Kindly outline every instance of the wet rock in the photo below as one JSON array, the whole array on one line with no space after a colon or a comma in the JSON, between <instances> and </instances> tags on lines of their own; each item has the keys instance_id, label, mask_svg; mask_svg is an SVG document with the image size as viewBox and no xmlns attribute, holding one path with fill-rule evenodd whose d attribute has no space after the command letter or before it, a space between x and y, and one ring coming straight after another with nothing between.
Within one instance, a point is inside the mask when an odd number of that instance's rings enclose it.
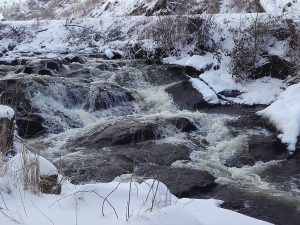
<instances>
[{"instance_id":1,"label":"wet rock","mask_svg":"<svg viewBox=\"0 0 300 225\"><path fill-rule=\"evenodd\" d=\"M295 199L293 200L278 196L273 196L266 193L253 192L242 190L230 186L220 185L216 185L211 191L204 193L197 193L190 197L203 199L204 198L209 198L218 199L224 201L222 208L229 209L243 214L249 216L278 225L293 225L298 224L298 221L300 221L299 206L299 200Z\"/></svg>"},{"instance_id":2,"label":"wet rock","mask_svg":"<svg viewBox=\"0 0 300 225\"><path fill-rule=\"evenodd\" d=\"M0 46L0 53L4 54L8 51L6 47L2 46Z\"/></svg>"},{"instance_id":3,"label":"wet rock","mask_svg":"<svg viewBox=\"0 0 300 225\"><path fill-rule=\"evenodd\" d=\"M236 98L237 97L242 94L239 90L225 90L218 93L218 94L224 97Z\"/></svg>"},{"instance_id":4,"label":"wet rock","mask_svg":"<svg viewBox=\"0 0 300 225\"><path fill-rule=\"evenodd\" d=\"M265 180L273 184L280 186L280 188L287 192L292 191L292 189L296 190L300 190L300 159L294 158L293 159L280 161L273 165L268 166L268 167L259 174L263 180Z\"/></svg>"},{"instance_id":5,"label":"wet rock","mask_svg":"<svg viewBox=\"0 0 300 225\"><path fill-rule=\"evenodd\" d=\"M46 75L53 76L53 74L51 70L47 69L42 69L38 71L38 74L41 75Z\"/></svg>"},{"instance_id":6,"label":"wet rock","mask_svg":"<svg viewBox=\"0 0 300 225\"><path fill-rule=\"evenodd\" d=\"M34 71L32 67L26 67L23 69L23 73L30 74L32 74Z\"/></svg>"},{"instance_id":7,"label":"wet rock","mask_svg":"<svg viewBox=\"0 0 300 225\"><path fill-rule=\"evenodd\" d=\"M189 119L181 117L179 117L169 119L165 120L175 125L177 129L181 131L182 132L189 132L196 131L197 129L197 128Z\"/></svg>"},{"instance_id":8,"label":"wet rock","mask_svg":"<svg viewBox=\"0 0 300 225\"><path fill-rule=\"evenodd\" d=\"M14 66L19 65L19 63L18 59L14 58L0 58L0 65Z\"/></svg>"},{"instance_id":9,"label":"wet rock","mask_svg":"<svg viewBox=\"0 0 300 225\"><path fill-rule=\"evenodd\" d=\"M194 125L188 120L184 118L180 118L162 119L158 118L151 121L136 121L130 120L120 121L103 129L103 128L93 130L83 136L78 138L79 139L74 140L74 146L81 147L86 147L101 148L110 146L134 144L151 140L155 140L159 139L163 136L162 132L167 126L172 125L178 129L178 132L188 132L192 131L196 129Z\"/></svg>"},{"instance_id":10,"label":"wet rock","mask_svg":"<svg viewBox=\"0 0 300 225\"><path fill-rule=\"evenodd\" d=\"M204 101L202 94L198 91L194 89L190 81L183 81L168 87L166 90L172 97L175 104L179 106L182 109L192 110L196 110L204 107L208 107L208 103Z\"/></svg>"},{"instance_id":11,"label":"wet rock","mask_svg":"<svg viewBox=\"0 0 300 225\"><path fill-rule=\"evenodd\" d=\"M47 68L51 70L55 70L58 71L59 70L61 65L58 63L53 61L49 61L48 63L47 61L46 68Z\"/></svg>"},{"instance_id":12,"label":"wet rock","mask_svg":"<svg viewBox=\"0 0 300 225\"><path fill-rule=\"evenodd\" d=\"M61 192L61 184L58 183L58 175L52 175L50 176L40 176L39 187L41 192L47 194L54 194L59 195Z\"/></svg>"},{"instance_id":13,"label":"wet rock","mask_svg":"<svg viewBox=\"0 0 300 225\"><path fill-rule=\"evenodd\" d=\"M128 173L132 173L135 166L147 163L151 163L159 165L168 166L178 160L189 160L189 150L186 146L161 143L150 142L142 145L120 146L116 146L100 149L87 148L85 149L81 148L72 150L71 148L68 150L75 151L80 151L80 154L75 154L78 155L70 160L62 160L59 165L64 175L70 177L73 183L80 183L93 181L108 182L112 181L116 177Z\"/></svg>"},{"instance_id":14,"label":"wet rock","mask_svg":"<svg viewBox=\"0 0 300 225\"><path fill-rule=\"evenodd\" d=\"M8 46L8 50L11 51L15 50L13 49L19 44L15 41L11 41L13 42L9 42Z\"/></svg>"},{"instance_id":15,"label":"wet rock","mask_svg":"<svg viewBox=\"0 0 300 225\"><path fill-rule=\"evenodd\" d=\"M137 165L138 164L150 163L163 166L170 166L174 162L178 160L190 160L189 153L190 155L190 149L184 145L180 145L165 143L161 143L149 142L142 145L122 147L120 146L116 146L109 149L109 154L113 155L114 157L118 156L126 157L128 158Z\"/></svg>"},{"instance_id":16,"label":"wet rock","mask_svg":"<svg viewBox=\"0 0 300 225\"><path fill-rule=\"evenodd\" d=\"M267 57L268 63L256 68L252 75L254 79L260 78L264 76L269 76L280 79L286 79L288 75L293 75L295 71L295 66L291 63L279 57L274 55L271 55Z\"/></svg>"},{"instance_id":17,"label":"wet rock","mask_svg":"<svg viewBox=\"0 0 300 225\"><path fill-rule=\"evenodd\" d=\"M242 129L240 130L247 129L266 129L273 133L274 132L275 133L276 132L276 128L275 128L265 119L255 114L256 110L257 111L254 107L254 110L244 108L245 110L245 115L242 115L237 118L238 119L228 121L225 125L230 126L237 130ZM242 110L244 110L240 108L236 108L235 110L242 114ZM235 112L231 112L230 114L235 114Z\"/></svg>"},{"instance_id":18,"label":"wet rock","mask_svg":"<svg viewBox=\"0 0 300 225\"><path fill-rule=\"evenodd\" d=\"M271 134L269 135L253 135L248 138L248 149L242 152L236 154L230 159L226 161L224 165L230 167L235 167L240 168L246 165L252 166L258 161L267 162L273 160L280 160L288 158L288 153L285 145L281 143L279 139L275 135Z\"/></svg>"},{"instance_id":19,"label":"wet rock","mask_svg":"<svg viewBox=\"0 0 300 225\"><path fill-rule=\"evenodd\" d=\"M16 123L17 123L19 135L24 138L33 138L46 132L46 130L43 126L42 124L43 122L42 118L38 115L34 115L30 114L26 117L18 117Z\"/></svg>"},{"instance_id":20,"label":"wet rock","mask_svg":"<svg viewBox=\"0 0 300 225\"><path fill-rule=\"evenodd\" d=\"M188 197L196 193L209 191L213 187L216 185L214 181L217 179L205 171L196 170L187 168L173 168L161 166L145 165L134 170L134 175L136 176L143 177L143 179L149 179L151 178L156 179L164 183L169 189L171 193L179 197Z\"/></svg>"},{"instance_id":21,"label":"wet rock","mask_svg":"<svg viewBox=\"0 0 300 225\"><path fill-rule=\"evenodd\" d=\"M97 155L82 157L72 157L72 160L68 161L64 161L59 164L62 169L62 173L66 176L70 178L72 183L76 184L94 181L99 182L110 182L114 180L118 176L129 173L133 170L133 162L125 157L106 157L101 154Z\"/></svg>"},{"instance_id":22,"label":"wet rock","mask_svg":"<svg viewBox=\"0 0 300 225\"><path fill-rule=\"evenodd\" d=\"M145 141L158 139L160 136L157 131L158 125L151 123L139 123L132 121L128 121L126 122L118 123L108 127L100 131L93 132L93 134L89 135L89 138L83 137L80 138L75 141L75 145L89 147L93 147L102 148L107 146L122 145L141 142Z\"/></svg>"},{"instance_id":23,"label":"wet rock","mask_svg":"<svg viewBox=\"0 0 300 225\"><path fill-rule=\"evenodd\" d=\"M90 110L99 110L117 106L118 105L125 102L130 102L135 100L135 99L130 91L114 84L108 83L96 83L98 84L94 84L91 86L90 95L90 99L91 99L87 106Z\"/></svg>"},{"instance_id":24,"label":"wet rock","mask_svg":"<svg viewBox=\"0 0 300 225\"><path fill-rule=\"evenodd\" d=\"M84 64L85 62L85 60L81 57L77 55L68 55L64 58L67 62L72 63L77 63Z\"/></svg>"}]
</instances>

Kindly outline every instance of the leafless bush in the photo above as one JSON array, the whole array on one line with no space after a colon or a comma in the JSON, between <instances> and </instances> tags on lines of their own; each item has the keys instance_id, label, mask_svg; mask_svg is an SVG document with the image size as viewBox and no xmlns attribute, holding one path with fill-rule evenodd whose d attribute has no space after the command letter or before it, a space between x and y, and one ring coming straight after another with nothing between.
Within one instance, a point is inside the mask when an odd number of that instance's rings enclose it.
<instances>
[{"instance_id":1,"label":"leafless bush","mask_svg":"<svg viewBox=\"0 0 300 225\"><path fill-rule=\"evenodd\" d=\"M290 44L291 52L295 52L291 46L294 41L299 42L293 39L297 38L291 34L291 29L288 24L288 20L284 20L281 16L275 16L269 15L267 18L256 13L256 16L249 18L247 23L251 24L247 26L241 23L239 28L235 35L234 40L235 44L232 55L233 65L232 71L234 75L238 78L245 79L253 77L256 68L260 65L262 60L268 56L268 49L273 46L276 42L281 41L286 41Z\"/></svg>"},{"instance_id":2,"label":"leafless bush","mask_svg":"<svg viewBox=\"0 0 300 225\"><path fill-rule=\"evenodd\" d=\"M165 17L158 17L158 20L154 22L147 26L142 32L141 36L145 39L149 38L153 40L158 48L160 48L171 54L175 55L184 49L194 53L200 53L203 51L212 50L210 49L214 47L214 43L211 38L211 31L214 24L213 16L199 17L177 16L169 16Z\"/></svg>"},{"instance_id":3,"label":"leafless bush","mask_svg":"<svg viewBox=\"0 0 300 225\"><path fill-rule=\"evenodd\" d=\"M96 29L95 29L92 27L83 26L71 20L68 20L67 18L65 25L65 26L68 31L68 38L69 42L73 45L78 45L83 43L87 43L89 47L94 47L96 46L96 42L100 41L100 40L103 36L103 34L99 31Z\"/></svg>"}]
</instances>

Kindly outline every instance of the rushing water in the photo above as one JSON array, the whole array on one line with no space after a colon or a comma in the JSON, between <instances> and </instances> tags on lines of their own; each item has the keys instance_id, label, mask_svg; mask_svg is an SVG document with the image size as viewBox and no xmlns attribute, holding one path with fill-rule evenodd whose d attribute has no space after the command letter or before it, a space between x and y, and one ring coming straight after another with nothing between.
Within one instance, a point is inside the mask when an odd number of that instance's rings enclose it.
<instances>
[{"instance_id":1,"label":"rushing water","mask_svg":"<svg viewBox=\"0 0 300 225\"><path fill-rule=\"evenodd\" d=\"M288 178L288 181L284 180L272 179L273 175L276 179L276 174L263 175L266 169L279 166L282 160L263 162L258 161L252 166L244 166L240 168L225 166L226 161L235 155L247 149L247 139L253 135L263 136L271 133L265 128L233 128L227 125L229 121L235 121L239 116L239 109L234 113L223 113L221 108L213 112L180 110L174 103L172 99L164 89L172 83L179 82L179 78L166 70L163 65L152 65L137 61L103 61L96 59L89 59L85 66L90 72L85 74L80 72L71 76L68 70L56 79L47 80L46 78L41 78L48 86L36 82L28 88L28 96L35 107L39 109L50 134L33 140L29 143L33 148L42 143L42 154L57 163L61 160L72 160L72 158L82 154L80 150L75 152L68 150L67 144L78 137L86 135L95 128L104 127L127 120L152 121L158 118L184 117L190 120L197 126L198 130L191 133L181 133L168 126L164 127L159 131L162 138L156 142L185 144L191 151L191 161L177 161L171 166L193 168L208 171L217 178L217 183L221 185L227 185L246 192L282 199L295 205L300 204L300 179L299 174ZM118 86L113 94L106 92L102 93L102 99L106 99L106 106L95 111L95 90L92 88L109 83ZM131 101L121 90L130 92L136 101ZM84 84L92 83L91 88ZM254 113L252 109L247 113Z\"/></svg>"}]
</instances>

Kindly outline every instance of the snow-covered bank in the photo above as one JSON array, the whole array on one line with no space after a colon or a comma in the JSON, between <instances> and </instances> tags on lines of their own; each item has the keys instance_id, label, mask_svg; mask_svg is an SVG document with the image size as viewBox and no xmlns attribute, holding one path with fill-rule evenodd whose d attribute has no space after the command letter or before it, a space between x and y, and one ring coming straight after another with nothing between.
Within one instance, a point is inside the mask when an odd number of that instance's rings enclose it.
<instances>
[{"instance_id":1,"label":"snow-covered bank","mask_svg":"<svg viewBox=\"0 0 300 225\"><path fill-rule=\"evenodd\" d=\"M282 142L288 145L288 149L292 152L296 150L297 138L300 134L300 83L287 87L287 90L282 93L276 101L264 110L257 113L260 115L269 118L272 123L283 133L278 136Z\"/></svg>"},{"instance_id":2,"label":"snow-covered bank","mask_svg":"<svg viewBox=\"0 0 300 225\"><path fill-rule=\"evenodd\" d=\"M200 56L196 55L190 56L186 56L179 60L174 57L169 57L164 59L163 62L167 64L174 64L184 66L190 66L202 73L199 77L201 79L191 78L194 88L198 90L204 97L204 100L212 104L223 103L218 99L217 94L224 92L233 92L240 93L233 97L222 97L233 103L237 104L254 105L259 104L268 105L275 101L282 92L287 88L287 84L282 80L270 77L265 77L254 80L249 79L248 81L238 82L230 72L230 59L227 57L223 57L220 64L210 52L208 54ZM218 65L219 69L213 69Z\"/></svg>"},{"instance_id":3,"label":"snow-covered bank","mask_svg":"<svg viewBox=\"0 0 300 225\"><path fill-rule=\"evenodd\" d=\"M121 183L117 182L80 185L64 184L61 196L49 195L36 195L28 191L23 192L9 186L0 185L1 194L3 199L0 204L0 208L1 212L0 217L1 225L12 225L16 223L21 223L25 225L55 224L60 225L71 225L75 224L94 225L96 221L100 224L113 225L133 224L134 225L181 225L183 224L194 225L270 225L271 224L228 210L220 208L221 201L210 199L206 200L194 199L178 199L169 192L165 185L152 180L148 180L143 183ZM125 219L129 216L128 221Z\"/></svg>"}]
</instances>

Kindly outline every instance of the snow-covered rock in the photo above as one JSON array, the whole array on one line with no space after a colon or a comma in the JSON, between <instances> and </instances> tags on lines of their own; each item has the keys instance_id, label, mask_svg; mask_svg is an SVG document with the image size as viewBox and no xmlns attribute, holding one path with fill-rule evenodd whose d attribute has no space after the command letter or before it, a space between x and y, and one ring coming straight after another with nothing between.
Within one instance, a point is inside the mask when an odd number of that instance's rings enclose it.
<instances>
[{"instance_id":1,"label":"snow-covered rock","mask_svg":"<svg viewBox=\"0 0 300 225\"><path fill-rule=\"evenodd\" d=\"M257 113L259 115L267 117L282 133L279 136L282 142L288 145L288 149L291 153L296 150L297 138L300 134L300 82L287 88L284 92L280 94L279 98L272 104L267 108Z\"/></svg>"}]
</instances>

